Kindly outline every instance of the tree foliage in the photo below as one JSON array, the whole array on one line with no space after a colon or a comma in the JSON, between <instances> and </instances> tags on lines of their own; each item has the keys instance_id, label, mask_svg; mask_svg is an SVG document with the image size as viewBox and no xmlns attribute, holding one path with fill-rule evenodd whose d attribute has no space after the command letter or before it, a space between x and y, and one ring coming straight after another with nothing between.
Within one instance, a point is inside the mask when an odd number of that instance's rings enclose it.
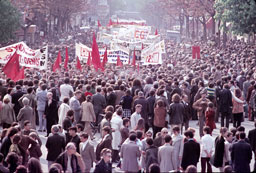
<instances>
[{"instance_id":1,"label":"tree foliage","mask_svg":"<svg viewBox=\"0 0 256 173\"><path fill-rule=\"evenodd\" d=\"M217 19L222 21L222 24L226 25L226 23L230 23L231 29L235 34L256 34L256 5L255 0L245 0L241 1L235 0L219 0L215 3L215 7L217 12L215 16L216 18Z\"/></svg>"},{"instance_id":2,"label":"tree foliage","mask_svg":"<svg viewBox=\"0 0 256 173\"><path fill-rule=\"evenodd\" d=\"M14 6L13 7L9 0L0 0L0 43L5 43L14 38L14 34L16 30L17 31L19 24L20 14Z\"/></svg>"}]
</instances>

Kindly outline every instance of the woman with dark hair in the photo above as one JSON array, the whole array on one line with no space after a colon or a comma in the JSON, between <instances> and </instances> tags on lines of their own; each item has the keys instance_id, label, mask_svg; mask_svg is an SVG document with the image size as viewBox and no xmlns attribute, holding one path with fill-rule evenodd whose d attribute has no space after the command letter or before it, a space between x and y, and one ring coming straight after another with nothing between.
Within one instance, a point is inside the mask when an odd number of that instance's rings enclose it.
<instances>
[{"instance_id":1,"label":"woman with dark hair","mask_svg":"<svg viewBox=\"0 0 256 173\"><path fill-rule=\"evenodd\" d=\"M28 172L31 173L43 173L41 166L40 161L35 158L30 158L28 162Z\"/></svg>"},{"instance_id":2,"label":"woman with dark hair","mask_svg":"<svg viewBox=\"0 0 256 173\"><path fill-rule=\"evenodd\" d=\"M16 153L12 152L8 153L8 154L6 158L6 161L8 165L8 170L9 168L10 173L14 173L16 170L16 169L20 163L19 158L19 157Z\"/></svg>"},{"instance_id":3,"label":"woman with dark hair","mask_svg":"<svg viewBox=\"0 0 256 173\"><path fill-rule=\"evenodd\" d=\"M86 101L83 102L81 106L81 115L82 113L81 121L84 125L84 129L88 134L91 138L91 139L93 138L91 126L90 127L91 122L96 122L96 116L93 108L93 104L91 103L91 99L92 100L90 95L89 95L86 97Z\"/></svg>"},{"instance_id":4,"label":"woman with dark hair","mask_svg":"<svg viewBox=\"0 0 256 173\"><path fill-rule=\"evenodd\" d=\"M140 90L138 91L143 91L142 85L140 80L138 79L134 79L132 84L132 88L131 91L133 98L135 95L135 90L138 89Z\"/></svg>"},{"instance_id":5,"label":"woman with dark hair","mask_svg":"<svg viewBox=\"0 0 256 173\"><path fill-rule=\"evenodd\" d=\"M15 173L27 173L27 168L23 165L19 165L16 169Z\"/></svg>"},{"instance_id":6,"label":"woman with dark hair","mask_svg":"<svg viewBox=\"0 0 256 173\"><path fill-rule=\"evenodd\" d=\"M240 126L243 118L244 107L243 109L244 101L244 99L242 95L242 93L240 89L235 89L235 92L232 97L233 109L232 107L233 123L233 127L237 128L238 127Z\"/></svg>"},{"instance_id":7,"label":"woman with dark hair","mask_svg":"<svg viewBox=\"0 0 256 173\"><path fill-rule=\"evenodd\" d=\"M141 117L138 121L138 122L134 130L136 131L139 130L143 132L144 135L145 131L145 125L143 117L142 119Z\"/></svg>"},{"instance_id":8,"label":"woman with dark hair","mask_svg":"<svg viewBox=\"0 0 256 173\"><path fill-rule=\"evenodd\" d=\"M148 76L147 78L146 76L145 82L146 80L146 85L144 87L145 97L148 97L150 91L153 87L153 79L152 78Z\"/></svg>"},{"instance_id":9,"label":"woman with dark hair","mask_svg":"<svg viewBox=\"0 0 256 173\"><path fill-rule=\"evenodd\" d=\"M160 100L158 100L154 109L154 116L153 131L154 133L153 138L155 138L156 134L161 131L162 128L165 127L166 114L167 112L166 108L164 104L164 101Z\"/></svg>"},{"instance_id":10,"label":"woman with dark hair","mask_svg":"<svg viewBox=\"0 0 256 173\"><path fill-rule=\"evenodd\" d=\"M125 93L125 96L122 97L120 101L120 105L122 105L123 111L123 117L128 118L130 118L131 114L131 111L133 99L131 95L131 91L129 90L128 89Z\"/></svg>"},{"instance_id":11,"label":"woman with dark hair","mask_svg":"<svg viewBox=\"0 0 256 173\"><path fill-rule=\"evenodd\" d=\"M185 109L182 103L180 103L181 98L180 98L179 94L174 94L172 97L172 102L173 102L170 106L169 113L170 119L169 121L171 125L171 129L174 125L178 125L180 128L181 129L183 121L184 113L185 113Z\"/></svg>"}]
</instances>

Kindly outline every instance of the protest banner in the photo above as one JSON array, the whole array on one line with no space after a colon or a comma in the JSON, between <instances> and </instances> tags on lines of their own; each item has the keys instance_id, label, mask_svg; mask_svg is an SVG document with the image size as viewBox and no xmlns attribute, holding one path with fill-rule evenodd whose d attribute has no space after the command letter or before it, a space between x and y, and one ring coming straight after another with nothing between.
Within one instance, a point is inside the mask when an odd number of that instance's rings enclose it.
<instances>
[{"instance_id":1,"label":"protest banner","mask_svg":"<svg viewBox=\"0 0 256 173\"><path fill-rule=\"evenodd\" d=\"M41 69L39 70L47 69L48 55L48 46L46 46L41 49L33 50L28 47L24 42L20 42L15 44L1 48L0 49L0 63L2 64L6 64L10 58L15 52L18 54L19 58L19 62L21 66L27 67Z\"/></svg>"}]
</instances>

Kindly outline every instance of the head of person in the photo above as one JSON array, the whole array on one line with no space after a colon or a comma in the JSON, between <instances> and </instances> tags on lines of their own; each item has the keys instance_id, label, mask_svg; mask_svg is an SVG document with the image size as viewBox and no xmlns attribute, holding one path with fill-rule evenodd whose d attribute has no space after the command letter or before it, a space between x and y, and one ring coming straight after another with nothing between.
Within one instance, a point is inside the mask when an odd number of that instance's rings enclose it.
<instances>
[{"instance_id":1,"label":"head of person","mask_svg":"<svg viewBox=\"0 0 256 173\"><path fill-rule=\"evenodd\" d=\"M69 103L69 98L67 97L66 96L63 100L64 103L67 104Z\"/></svg>"},{"instance_id":2,"label":"head of person","mask_svg":"<svg viewBox=\"0 0 256 173\"><path fill-rule=\"evenodd\" d=\"M101 93L101 87L97 87L96 90L97 93Z\"/></svg>"},{"instance_id":3,"label":"head of person","mask_svg":"<svg viewBox=\"0 0 256 173\"><path fill-rule=\"evenodd\" d=\"M9 128L7 132L7 136L11 139L15 136L14 135L18 133L19 132L17 128L16 127L12 127L10 128Z\"/></svg>"},{"instance_id":4,"label":"head of person","mask_svg":"<svg viewBox=\"0 0 256 173\"><path fill-rule=\"evenodd\" d=\"M11 141L12 141L13 144L19 144L21 141L21 136L19 134L15 134Z\"/></svg>"},{"instance_id":5,"label":"head of person","mask_svg":"<svg viewBox=\"0 0 256 173\"><path fill-rule=\"evenodd\" d=\"M172 97L172 101L175 103L180 103L180 98L179 94L174 94Z\"/></svg>"},{"instance_id":6,"label":"head of person","mask_svg":"<svg viewBox=\"0 0 256 173\"><path fill-rule=\"evenodd\" d=\"M14 152L10 152L7 154L6 161L9 165L11 165L18 166L19 164L19 158L18 154L17 154Z\"/></svg>"},{"instance_id":7,"label":"head of person","mask_svg":"<svg viewBox=\"0 0 256 173\"><path fill-rule=\"evenodd\" d=\"M48 100L52 100L53 96L53 93L51 92L47 92L47 96Z\"/></svg>"},{"instance_id":8,"label":"head of person","mask_svg":"<svg viewBox=\"0 0 256 173\"><path fill-rule=\"evenodd\" d=\"M69 142L66 146L66 151L69 156L71 156L71 155L76 153L76 147L74 143L73 142Z\"/></svg>"},{"instance_id":9,"label":"head of person","mask_svg":"<svg viewBox=\"0 0 256 173\"><path fill-rule=\"evenodd\" d=\"M176 125L177 126L174 126L172 130L174 134L174 135L178 135L180 132L180 127Z\"/></svg>"},{"instance_id":10,"label":"head of person","mask_svg":"<svg viewBox=\"0 0 256 173\"><path fill-rule=\"evenodd\" d=\"M131 133L129 136L129 140L132 141L136 141L137 137L137 136L135 133Z\"/></svg>"},{"instance_id":11,"label":"head of person","mask_svg":"<svg viewBox=\"0 0 256 173\"><path fill-rule=\"evenodd\" d=\"M64 81L65 84L69 84L70 83L70 79L69 78L65 78Z\"/></svg>"},{"instance_id":12,"label":"head of person","mask_svg":"<svg viewBox=\"0 0 256 173\"><path fill-rule=\"evenodd\" d=\"M79 133L83 131L84 130L84 126L82 124L78 123L77 125L76 123L77 132Z\"/></svg>"},{"instance_id":13,"label":"head of person","mask_svg":"<svg viewBox=\"0 0 256 173\"><path fill-rule=\"evenodd\" d=\"M74 111L72 110L70 110L68 111L66 116L70 119L73 120L74 118Z\"/></svg>"},{"instance_id":14,"label":"head of person","mask_svg":"<svg viewBox=\"0 0 256 173\"><path fill-rule=\"evenodd\" d=\"M92 99L90 95L89 94L86 98L87 103L88 102L91 102Z\"/></svg>"},{"instance_id":15,"label":"head of person","mask_svg":"<svg viewBox=\"0 0 256 173\"><path fill-rule=\"evenodd\" d=\"M153 146L154 141L153 140L152 138L148 138L147 137L146 142L148 146Z\"/></svg>"},{"instance_id":16,"label":"head of person","mask_svg":"<svg viewBox=\"0 0 256 173\"><path fill-rule=\"evenodd\" d=\"M240 132L239 135L239 139L241 140L245 140L246 136L247 135L243 132Z\"/></svg>"},{"instance_id":17,"label":"head of person","mask_svg":"<svg viewBox=\"0 0 256 173\"><path fill-rule=\"evenodd\" d=\"M53 134L57 134L59 132L59 128L58 125L53 125L51 128L52 135Z\"/></svg>"},{"instance_id":18,"label":"head of person","mask_svg":"<svg viewBox=\"0 0 256 173\"><path fill-rule=\"evenodd\" d=\"M154 163L150 165L149 168L149 173L160 173L160 168L158 164Z\"/></svg>"},{"instance_id":19,"label":"head of person","mask_svg":"<svg viewBox=\"0 0 256 173\"><path fill-rule=\"evenodd\" d=\"M30 121L26 120L24 122L24 130L28 130L27 131L31 129L31 125Z\"/></svg>"},{"instance_id":20,"label":"head of person","mask_svg":"<svg viewBox=\"0 0 256 173\"><path fill-rule=\"evenodd\" d=\"M103 127L102 131L102 135L105 136L109 134L110 134L110 129L111 131L110 127L106 126L104 127Z\"/></svg>"},{"instance_id":21,"label":"head of person","mask_svg":"<svg viewBox=\"0 0 256 173\"><path fill-rule=\"evenodd\" d=\"M87 141L89 136L88 135L88 134L84 132L80 134L80 141L82 142L86 142Z\"/></svg>"},{"instance_id":22,"label":"head of person","mask_svg":"<svg viewBox=\"0 0 256 173\"><path fill-rule=\"evenodd\" d=\"M22 100L22 102L24 106L28 106L29 104L29 99L26 97L25 96Z\"/></svg>"},{"instance_id":23,"label":"head of person","mask_svg":"<svg viewBox=\"0 0 256 173\"><path fill-rule=\"evenodd\" d=\"M188 139L192 139L194 136L193 132L189 130L187 130L186 132L185 130L184 136Z\"/></svg>"},{"instance_id":24,"label":"head of person","mask_svg":"<svg viewBox=\"0 0 256 173\"><path fill-rule=\"evenodd\" d=\"M110 149L104 148L101 152L102 159L103 159L105 163L107 163L111 162L112 155L112 151Z\"/></svg>"},{"instance_id":25,"label":"head of person","mask_svg":"<svg viewBox=\"0 0 256 173\"><path fill-rule=\"evenodd\" d=\"M70 136L75 136L77 132L77 128L75 127L70 127L68 130Z\"/></svg>"},{"instance_id":26,"label":"head of person","mask_svg":"<svg viewBox=\"0 0 256 173\"><path fill-rule=\"evenodd\" d=\"M113 106L112 105L108 105L105 110L105 112L111 111L110 112L114 113L114 109L115 110Z\"/></svg>"},{"instance_id":27,"label":"head of person","mask_svg":"<svg viewBox=\"0 0 256 173\"><path fill-rule=\"evenodd\" d=\"M142 107L142 105L141 104L137 104L135 107L136 113L139 113L137 114L141 113Z\"/></svg>"},{"instance_id":28,"label":"head of person","mask_svg":"<svg viewBox=\"0 0 256 173\"><path fill-rule=\"evenodd\" d=\"M231 166L229 165L228 165L224 167L223 172L224 173L233 173L233 170Z\"/></svg>"},{"instance_id":29,"label":"head of person","mask_svg":"<svg viewBox=\"0 0 256 173\"><path fill-rule=\"evenodd\" d=\"M161 136L164 138L168 133L168 129L166 128L162 128L161 132Z\"/></svg>"},{"instance_id":30,"label":"head of person","mask_svg":"<svg viewBox=\"0 0 256 173\"><path fill-rule=\"evenodd\" d=\"M220 135L224 137L225 137L228 131L229 130L225 127L221 127L220 130Z\"/></svg>"},{"instance_id":31,"label":"head of person","mask_svg":"<svg viewBox=\"0 0 256 173\"><path fill-rule=\"evenodd\" d=\"M82 92L79 90L77 90L77 92L76 90L74 94L77 99L80 99L82 95Z\"/></svg>"},{"instance_id":32,"label":"head of person","mask_svg":"<svg viewBox=\"0 0 256 173\"><path fill-rule=\"evenodd\" d=\"M211 130L209 126L204 126L203 131L204 135L209 134L211 134Z\"/></svg>"},{"instance_id":33,"label":"head of person","mask_svg":"<svg viewBox=\"0 0 256 173\"><path fill-rule=\"evenodd\" d=\"M156 104L158 105L156 106L160 108L164 107L164 101L160 99L161 100L158 100Z\"/></svg>"},{"instance_id":34,"label":"head of person","mask_svg":"<svg viewBox=\"0 0 256 173\"><path fill-rule=\"evenodd\" d=\"M231 143L233 139L233 134L231 132L227 132L226 136L226 140Z\"/></svg>"},{"instance_id":35,"label":"head of person","mask_svg":"<svg viewBox=\"0 0 256 173\"><path fill-rule=\"evenodd\" d=\"M152 131L148 130L145 134L145 138L152 138L153 134Z\"/></svg>"},{"instance_id":36,"label":"head of person","mask_svg":"<svg viewBox=\"0 0 256 173\"><path fill-rule=\"evenodd\" d=\"M188 101L188 96L185 94L182 95L182 100L187 103Z\"/></svg>"},{"instance_id":37,"label":"head of person","mask_svg":"<svg viewBox=\"0 0 256 173\"><path fill-rule=\"evenodd\" d=\"M123 121L123 126L128 127L130 126L130 122L129 118L124 118Z\"/></svg>"},{"instance_id":38,"label":"head of person","mask_svg":"<svg viewBox=\"0 0 256 173\"><path fill-rule=\"evenodd\" d=\"M132 86L141 87L141 81L138 79L134 79L132 85Z\"/></svg>"},{"instance_id":39,"label":"head of person","mask_svg":"<svg viewBox=\"0 0 256 173\"><path fill-rule=\"evenodd\" d=\"M140 118L138 121L136 126L138 130L139 129L140 130L145 128L144 125L145 127L145 122L143 118Z\"/></svg>"},{"instance_id":40,"label":"head of person","mask_svg":"<svg viewBox=\"0 0 256 173\"><path fill-rule=\"evenodd\" d=\"M112 118L113 113L109 111L107 112L106 112L105 116L106 120L110 121Z\"/></svg>"},{"instance_id":41,"label":"head of person","mask_svg":"<svg viewBox=\"0 0 256 173\"><path fill-rule=\"evenodd\" d=\"M140 130L136 130L136 138L141 140L143 137L143 132Z\"/></svg>"},{"instance_id":42,"label":"head of person","mask_svg":"<svg viewBox=\"0 0 256 173\"><path fill-rule=\"evenodd\" d=\"M49 173L62 173L63 172L63 168L61 164L57 163L53 163L50 167L49 169Z\"/></svg>"},{"instance_id":43,"label":"head of person","mask_svg":"<svg viewBox=\"0 0 256 173\"><path fill-rule=\"evenodd\" d=\"M126 90L125 95L127 96L131 96L131 91L130 90Z\"/></svg>"},{"instance_id":44,"label":"head of person","mask_svg":"<svg viewBox=\"0 0 256 173\"><path fill-rule=\"evenodd\" d=\"M201 98L206 98L207 94L207 90L205 89L204 89L200 92Z\"/></svg>"},{"instance_id":45,"label":"head of person","mask_svg":"<svg viewBox=\"0 0 256 173\"><path fill-rule=\"evenodd\" d=\"M28 173L27 167L26 167L23 165L19 165L16 169L15 173Z\"/></svg>"},{"instance_id":46,"label":"head of person","mask_svg":"<svg viewBox=\"0 0 256 173\"><path fill-rule=\"evenodd\" d=\"M170 144L172 141L172 137L171 136L167 134L164 139L166 141L164 142Z\"/></svg>"},{"instance_id":47,"label":"head of person","mask_svg":"<svg viewBox=\"0 0 256 173\"><path fill-rule=\"evenodd\" d=\"M45 91L47 89L47 85L46 84L42 84L41 86L41 90Z\"/></svg>"},{"instance_id":48,"label":"head of person","mask_svg":"<svg viewBox=\"0 0 256 173\"><path fill-rule=\"evenodd\" d=\"M194 165L190 165L190 167L189 165L185 171L185 173L197 173L197 169Z\"/></svg>"},{"instance_id":49,"label":"head of person","mask_svg":"<svg viewBox=\"0 0 256 173\"><path fill-rule=\"evenodd\" d=\"M116 114L121 117L122 117L123 113L123 111L122 107L120 107L116 110Z\"/></svg>"},{"instance_id":50,"label":"head of person","mask_svg":"<svg viewBox=\"0 0 256 173\"><path fill-rule=\"evenodd\" d=\"M144 97L144 93L141 91L138 92L138 97Z\"/></svg>"},{"instance_id":51,"label":"head of person","mask_svg":"<svg viewBox=\"0 0 256 173\"><path fill-rule=\"evenodd\" d=\"M239 98L242 96L242 93L240 89L238 88L236 89L235 90L235 95L238 99Z\"/></svg>"},{"instance_id":52,"label":"head of person","mask_svg":"<svg viewBox=\"0 0 256 173\"><path fill-rule=\"evenodd\" d=\"M28 172L32 172L30 173L34 172L39 173L43 173L40 162L38 159L32 157L32 158L29 159L27 167L28 167Z\"/></svg>"},{"instance_id":53,"label":"head of person","mask_svg":"<svg viewBox=\"0 0 256 173\"><path fill-rule=\"evenodd\" d=\"M245 127L243 126L239 126L237 129L238 132L245 132Z\"/></svg>"}]
</instances>

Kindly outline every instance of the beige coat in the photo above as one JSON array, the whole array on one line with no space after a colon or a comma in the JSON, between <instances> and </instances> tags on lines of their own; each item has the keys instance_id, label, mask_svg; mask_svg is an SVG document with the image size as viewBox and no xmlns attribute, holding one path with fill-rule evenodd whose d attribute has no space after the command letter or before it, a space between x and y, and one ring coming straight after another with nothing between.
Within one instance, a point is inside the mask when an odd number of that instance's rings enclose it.
<instances>
[{"instance_id":1,"label":"beige coat","mask_svg":"<svg viewBox=\"0 0 256 173\"><path fill-rule=\"evenodd\" d=\"M83 122L87 121L88 122L94 122L96 119L95 113L93 108L93 104L90 102L85 101L85 102L82 103L81 108L82 112L82 116L81 121Z\"/></svg>"},{"instance_id":2,"label":"beige coat","mask_svg":"<svg viewBox=\"0 0 256 173\"><path fill-rule=\"evenodd\" d=\"M175 166L176 160L174 152L174 147L169 144L164 144L163 146L159 147L158 156L158 160L160 167L160 171L163 172L168 172L174 170L175 170Z\"/></svg>"},{"instance_id":3,"label":"beige coat","mask_svg":"<svg viewBox=\"0 0 256 173\"><path fill-rule=\"evenodd\" d=\"M96 156L95 154L93 144L92 146L89 142L89 140L84 149L83 148L83 143L80 143L80 153L82 157L85 164L85 172L90 172L90 170L93 166L93 162L96 161Z\"/></svg>"},{"instance_id":4,"label":"beige coat","mask_svg":"<svg viewBox=\"0 0 256 173\"><path fill-rule=\"evenodd\" d=\"M16 121L16 119L14 111L11 105L10 107L10 104L3 104L3 106L0 112L0 121L1 123L5 123L10 125L11 124L15 121Z\"/></svg>"}]
</instances>

